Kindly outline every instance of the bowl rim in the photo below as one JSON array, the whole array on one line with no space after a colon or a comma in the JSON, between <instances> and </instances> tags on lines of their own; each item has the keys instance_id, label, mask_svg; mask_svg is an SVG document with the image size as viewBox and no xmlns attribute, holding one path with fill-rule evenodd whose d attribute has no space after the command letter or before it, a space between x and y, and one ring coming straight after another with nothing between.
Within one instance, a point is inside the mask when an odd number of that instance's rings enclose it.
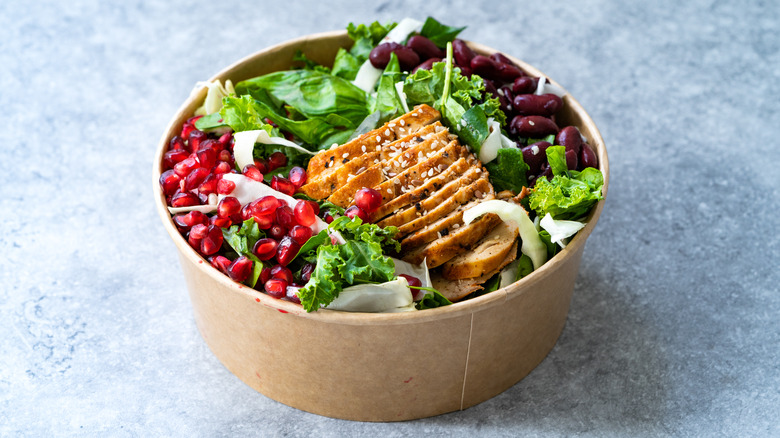
<instances>
[{"instance_id":1,"label":"bowl rim","mask_svg":"<svg viewBox=\"0 0 780 438\"><path fill-rule=\"evenodd\" d=\"M604 141L595 123L579 102L562 86L535 67L508 54L501 52L525 71L534 76L544 76L554 85L566 91L563 101L581 120L591 133L589 143L594 149L599 160L599 166L604 178L602 193L604 199L597 202L587 217L587 224L558 254L532 273L516 282L480 296L450 305L418 312L386 313L369 313L345 312L323 309L307 313L299 304L277 299L247 286L235 282L215 268L192 248L176 228L167 207L159 182L162 171L162 159L171 137L179 124L189 116L194 104L205 98L206 88L197 85L176 112L167 125L158 143L153 166L153 188L157 210L168 233L179 251L179 255L194 264L204 267L207 275L232 292L241 294L254 301L278 311L327 323L354 325L386 325L418 323L462 316L491 308L522 294L551 275L584 247L587 238L593 230L605 205L609 181L609 163ZM244 65L288 47L299 47L303 51L309 41L327 39L344 40L348 32L341 30L306 35L270 46L240 59L212 76L207 82L227 79ZM487 55L500 51L484 45L464 40L472 50L479 54Z\"/></svg>"}]
</instances>

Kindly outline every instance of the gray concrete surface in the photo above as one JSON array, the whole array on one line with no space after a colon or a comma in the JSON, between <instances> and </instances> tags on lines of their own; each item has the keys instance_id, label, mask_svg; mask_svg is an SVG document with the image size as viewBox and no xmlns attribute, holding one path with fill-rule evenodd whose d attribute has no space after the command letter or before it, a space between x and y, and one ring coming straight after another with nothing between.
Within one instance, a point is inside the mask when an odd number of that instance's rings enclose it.
<instances>
[{"instance_id":1,"label":"gray concrete surface","mask_svg":"<svg viewBox=\"0 0 780 438\"><path fill-rule=\"evenodd\" d=\"M0 182L0 436L780 436L779 170L780 156L780 7L777 2L670 1L642 2L598 1L501 3L484 1L420 2L183 2L28 2L0 1L0 102L3 129ZM175 251L152 206L152 159L163 128L194 85L235 60L267 46L304 34L344 28L348 22L387 21L413 15L469 26L463 35L526 60L564 85L592 115L608 144L612 176L606 209L587 245L566 328L554 350L532 374L502 395L465 411L404 423L371 424L336 420L301 412L259 395L232 375L212 355L197 332Z\"/></svg>"}]
</instances>

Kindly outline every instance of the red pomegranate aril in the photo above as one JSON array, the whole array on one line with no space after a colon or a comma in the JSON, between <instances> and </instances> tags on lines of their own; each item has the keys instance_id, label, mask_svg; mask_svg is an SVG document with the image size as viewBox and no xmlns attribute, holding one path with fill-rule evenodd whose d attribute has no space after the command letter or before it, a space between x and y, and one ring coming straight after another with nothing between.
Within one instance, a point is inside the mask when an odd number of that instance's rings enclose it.
<instances>
[{"instance_id":1,"label":"red pomegranate aril","mask_svg":"<svg viewBox=\"0 0 780 438\"><path fill-rule=\"evenodd\" d=\"M229 145L233 136L232 132L227 132L229 133L222 134L217 141L223 145L222 149L226 149Z\"/></svg>"},{"instance_id":2,"label":"red pomegranate aril","mask_svg":"<svg viewBox=\"0 0 780 438\"><path fill-rule=\"evenodd\" d=\"M232 169L232 167L228 162L224 161L219 161L215 167L214 168L213 172L216 174L224 174L229 173Z\"/></svg>"},{"instance_id":3,"label":"red pomegranate aril","mask_svg":"<svg viewBox=\"0 0 780 438\"><path fill-rule=\"evenodd\" d=\"M369 222L369 216L364 210L357 206L351 206L345 211L345 215L353 219L358 216L364 224Z\"/></svg>"},{"instance_id":4,"label":"red pomegranate aril","mask_svg":"<svg viewBox=\"0 0 780 438\"><path fill-rule=\"evenodd\" d=\"M230 151L226 150L220 150L217 155L217 159L221 161L228 162L228 163L233 161L233 157Z\"/></svg>"},{"instance_id":5,"label":"red pomegranate aril","mask_svg":"<svg viewBox=\"0 0 780 438\"><path fill-rule=\"evenodd\" d=\"M212 255L219 251L222 245L224 239L221 228L215 225L210 225L207 230L207 235L201 240L201 244L200 249L202 254L207 255Z\"/></svg>"},{"instance_id":6,"label":"red pomegranate aril","mask_svg":"<svg viewBox=\"0 0 780 438\"><path fill-rule=\"evenodd\" d=\"M271 237L277 240L281 240L287 233L287 230L283 227L279 225L274 225L269 229L268 233Z\"/></svg>"},{"instance_id":7,"label":"red pomegranate aril","mask_svg":"<svg viewBox=\"0 0 780 438\"><path fill-rule=\"evenodd\" d=\"M287 300L297 304L301 304L300 298L298 296L299 291L301 287L299 287L295 285L289 285L286 289L286 298Z\"/></svg>"},{"instance_id":8,"label":"red pomegranate aril","mask_svg":"<svg viewBox=\"0 0 780 438\"><path fill-rule=\"evenodd\" d=\"M278 208L275 213L277 225L278 224L282 226L289 230L296 226L297 224L293 210L287 205L284 205Z\"/></svg>"},{"instance_id":9,"label":"red pomegranate aril","mask_svg":"<svg viewBox=\"0 0 780 438\"><path fill-rule=\"evenodd\" d=\"M195 115L197 116L193 116L187 119L186 123L195 126L196 122L204 116L201 115Z\"/></svg>"},{"instance_id":10,"label":"red pomegranate aril","mask_svg":"<svg viewBox=\"0 0 780 438\"><path fill-rule=\"evenodd\" d=\"M300 247L291 237L285 236L281 241L277 249L277 254L276 254L278 263L283 266L287 266L295 257L299 251Z\"/></svg>"},{"instance_id":11,"label":"red pomegranate aril","mask_svg":"<svg viewBox=\"0 0 780 438\"><path fill-rule=\"evenodd\" d=\"M253 217L253 212L251 203L244 205L241 210L241 217L242 221L245 221Z\"/></svg>"},{"instance_id":12,"label":"red pomegranate aril","mask_svg":"<svg viewBox=\"0 0 780 438\"><path fill-rule=\"evenodd\" d=\"M315 264L311 263L307 263L302 267L301 272L301 279L303 283L308 283L313 273L316 266Z\"/></svg>"},{"instance_id":13,"label":"red pomegranate aril","mask_svg":"<svg viewBox=\"0 0 780 438\"><path fill-rule=\"evenodd\" d=\"M276 255L279 244L276 240L269 238L262 238L257 241L253 247L252 252L261 260L266 261L271 259Z\"/></svg>"},{"instance_id":14,"label":"red pomegranate aril","mask_svg":"<svg viewBox=\"0 0 780 438\"><path fill-rule=\"evenodd\" d=\"M227 272L228 276L235 281L242 283L248 279L253 269L254 262L250 259L245 256L240 256L228 267Z\"/></svg>"},{"instance_id":15,"label":"red pomegranate aril","mask_svg":"<svg viewBox=\"0 0 780 438\"><path fill-rule=\"evenodd\" d=\"M179 150L184 150L186 149L186 145L184 139L183 139L179 136L174 136L169 142L168 150L170 151Z\"/></svg>"},{"instance_id":16,"label":"red pomegranate aril","mask_svg":"<svg viewBox=\"0 0 780 438\"><path fill-rule=\"evenodd\" d=\"M259 279L260 284L265 284L268 280L272 278L271 272L271 268L267 266L264 266L261 271Z\"/></svg>"},{"instance_id":17,"label":"red pomegranate aril","mask_svg":"<svg viewBox=\"0 0 780 438\"><path fill-rule=\"evenodd\" d=\"M378 209L382 202L382 195L376 190L371 188L363 187L356 192L355 199L355 204L360 208L367 213L371 213Z\"/></svg>"},{"instance_id":18,"label":"red pomegranate aril","mask_svg":"<svg viewBox=\"0 0 780 438\"><path fill-rule=\"evenodd\" d=\"M264 289L267 294L273 297L278 299L282 298L286 296L287 281L280 279L273 278L264 283Z\"/></svg>"},{"instance_id":19,"label":"red pomegranate aril","mask_svg":"<svg viewBox=\"0 0 780 438\"><path fill-rule=\"evenodd\" d=\"M255 165L249 164L243 168L242 173L247 177L260 182L263 182L263 174Z\"/></svg>"},{"instance_id":20,"label":"red pomegranate aril","mask_svg":"<svg viewBox=\"0 0 780 438\"><path fill-rule=\"evenodd\" d=\"M193 190L197 188L210 174L209 170L205 168L200 167L195 169L194 169L185 177L184 182L184 190Z\"/></svg>"},{"instance_id":21,"label":"red pomegranate aril","mask_svg":"<svg viewBox=\"0 0 780 438\"><path fill-rule=\"evenodd\" d=\"M219 181L217 174L210 173L198 187L199 194L209 194L216 193L217 189L217 185Z\"/></svg>"},{"instance_id":22,"label":"red pomegranate aril","mask_svg":"<svg viewBox=\"0 0 780 438\"><path fill-rule=\"evenodd\" d=\"M258 160L254 160L254 165L264 174L268 173L270 170L268 163L265 159L256 159Z\"/></svg>"},{"instance_id":23,"label":"red pomegranate aril","mask_svg":"<svg viewBox=\"0 0 780 438\"><path fill-rule=\"evenodd\" d=\"M202 168L210 169L214 167L217 163L217 152L212 148L207 145L202 145L197 151L197 155L199 163Z\"/></svg>"},{"instance_id":24,"label":"red pomegranate aril","mask_svg":"<svg viewBox=\"0 0 780 438\"><path fill-rule=\"evenodd\" d=\"M194 156L189 156L189 157L181 161L174 165L173 169L179 177L184 178L193 170L199 167L199 164L197 160Z\"/></svg>"},{"instance_id":25,"label":"red pomegranate aril","mask_svg":"<svg viewBox=\"0 0 780 438\"><path fill-rule=\"evenodd\" d=\"M217 193L223 195L228 195L232 193L235 189L237 185L232 181L224 178L217 181Z\"/></svg>"},{"instance_id":26,"label":"red pomegranate aril","mask_svg":"<svg viewBox=\"0 0 780 438\"><path fill-rule=\"evenodd\" d=\"M182 231L187 231L197 224L201 224L205 225L209 223L209 218L204 213L197 211L191 211L191 212L175 215L173 219L178 228Z\"/></svg>"},{"instance_id":27,"label":"red pomegranate aril","mask_svg":"<svg viewBox=\"0 0 780 438\"><path fill-rule=\"evenodd\" d=\"M304 185L307 179L307 175L306 170L298 166L294 166L290 171L288 176L291 183L297 188L299 188Z\"/></svg>"},{"instance_id":28,"label":"red pomegranate aril","mask_svg":"<svg viewBox=\"0 0 780 438\"><path fill-rule=\"evenodd\" d=\"M181 133L180 135L183 140L188 140L191 133L196 130L195 126L191 124L187 123L184 123L182 127Z\"/></svg>"},{"instance_id":29,"label":"red pomegranate aril","mask_svg":"<svg viewBox=\"0 0 780 438\"><path fill-rule=\"evenodd\" d=\"M163 193L167 196L171 196L180 188L180 184L181 178L174 170L170 169L162 173L159 180Z\"/></svg>"},{"instance_id":30,"label":"red pomegranate aril","mask_svg":"<svg viewBox=\"0 0 780 438\"><path fill-rule=\"evenodd\" d=\"M324 217L324 221L328 224L332 223L334 219L334 218L330 213L326 213Z\"/></svg>"},{"instance_id":31,"label":"red pomegranate aril","mask_svg":"<svg viewBox=\"0 0 780 438\"><path fill-rule=\"evenodd\" d=\"M288 179L280 176L274 175L271 181L271 187L275 190L288 195L288 196L292 196L297 190L296 186L291 183Z\"/></svg>"},{"instance_id":32,"label":"red pomegranate aril","mask_svg":"<svg viewBox=\"0 0 780 438\"><path fill-rule=\"evenodd\" d=\"M277 209L283 205L283 201L280 200L273 196L269 195L252 202L252 207L254 211L258 214L271 214L275 213Z\"/></svg>"},{"instance_id":33,"label":"red pomegranate aril","mask_svg":"<svg viewBox=\"0 0 780 438\"><path fill-rule=\"evenodd\" d=\"M208 260L213 267L221 272L226 274L228 273L228 269L232 264L231 260L224 256L220 255L216 255L208 258Z\"/></svg>"},{"instance_id":34,"label":"red pomegranate aril","mask_svg":"<svg viewBox=\"0 0 780 438\"><path fill-rule=\"evenodd\" d=\"M195 194L186 191L184 192L179 191L174 194L171 200L171 206L176 208L181 207L193 206L201 204L199 198Z\"/></svg>"},{"instance_id":35,"label":"red pomegranate aril","mask_svg":"<svg viewBox=\"0 0 780 438\"><path fill-rule=\"evenodd\" d=\"M221 228L228 228L232 226L233 224L233 220L229 218L222 218L215 215L210 220L211 224Z\"/></svg>"},{"instance_id":36,"label":"red pomegranate aril","mask_svg":"<svg viewBox=\"0 0 780 438\"><path fill-rule=\"evenodd\" d=\"M423 285L422 284L421 280L416 277L404 274L399 274L400 277L404 277L407 281L410 287L420 287Z\"/></svg>"},{"instance_id":37,"label":"red pomegranate aril","mask_svg":"<svg viewBox=\"0 0 780 438\"><path fill-rule=\"evenodd\" d=\"M299 200L295 206L294 212L295 218L297 223L304 226L309 227L314 224L316 220L316 216L310 204L304 200Z\"/></svg>"},{"instance_id":38,"label":"red pomegranate aril","mask_svg":"<svg viewBox=\"0 0 780 438\"><path fill-rule=\"evenodd\" d=\"M163 164L165 169L171 169L176 164L186 159L190 155L187 151L183 149L175 149L169 151L164 154L163 160Z\"/></svg>"},{"instance_id":39,"label":"red pomegranate aril","mask_svg":"<svg viewBox=\"0 0 780 438\"><path fill-rule=\"evenodd\" d=\"M289 234L292 239L298 244L302 246L312 237L313 233L312 229L308 226L295 225L290 231Z\"/></svg>"},{"instance_id":40,"label":"red pomegranate aril","mask_svg":"<svg viewBox=\"0 0 780 438\"><path fill-rule=\"evenodd\" d=\"M188 141L189 151L196 151L200 148L200 144L208 138L206 133L195 129L190 133Z\"/></svg>"},{"instance_id":41,"label":"red pomegranate aril","mask_svg":"<svg viewBox=\"0 0 780 438\"><path fill-rule=\"evenodd\" d=\"M288 284L293 283L293 275L292 271L288 268L280 265L275 265L271 270L271 277L274 278L285 280Z\"/></svg>"},{"instance_id":42,"label":"red pomegranate aril","mask_svg":"<svg viewBox=\"0 0 780 438\"><path fill-rule=\"evenodd\" d=\"M252 217L260 229L267 230L271 228L274 224L274 215L272 214L260 215L262 214L253 214Z\"/></svg>"},{"instance_id":43,"label":"red pomegranate aril","mask_svg":"<svg viewBox=\"0 0 780 438\"><path fill-rule=\"evenodd\" d=\"M241 210L242 207L239 200L232 196L226 196L220 201L217 207L217 214L220 218L224 218L239 219Z\"/></svg>"},{"instance_id":44,"label":"red pomegranate aril","mask_svg":"<svg viewBox=\"0 0 780 438\"><path fill-rule=\"evenodd\" d=\"M273 152L268 158L268 165L270 170L274 170L274 169L286 166L288 162L288 157L281 152Z\"/></svg>"},{"instance_id":45,"label":"red pomegranate aril","mask_svg":"<svg viewBox=\"0 0 780 438\"><path fill-rule=\"evenodd\" d=\"M192 247L196 249L196 250L200 248L201 240L207 235L208 229L207 225L201 224L196 224L191 229L187 236L188 241Z\"/></svg>"},{"instance_id":46,"label":"red pomegranate aril","mask_svg":"<svg viewBox=\"0 0 780 438\"><path fill-rule=\"evenodd\" d=\"M315 215L319 215L320 211L320 208L316 201L307 200L305 201L312 207L312 211L313 209Z\"/></svg>"}]
</instances>

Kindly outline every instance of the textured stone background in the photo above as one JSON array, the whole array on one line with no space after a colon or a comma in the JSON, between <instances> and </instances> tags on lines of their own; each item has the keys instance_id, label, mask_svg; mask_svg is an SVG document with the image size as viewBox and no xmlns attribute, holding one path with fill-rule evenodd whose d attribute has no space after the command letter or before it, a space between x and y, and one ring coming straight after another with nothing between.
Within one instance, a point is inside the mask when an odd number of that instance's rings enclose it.
<instances>
[{"instance_id":1,"label":"textured stone background","mask_svg":"<svg viewBox=\"0 0 780 438\"><path fill-rule=\"evenodd\" d=\"M0 164L0 435L193 436L248 435L279 436L659 436L780 436L780 242L779 235L780 131L780 7L777 2L670 1L644 2L599 1L502 3L485 1L397 2L210 2L34 2L0 1L0 103L3 131ZM552 353L529 377L496 398L462 412L398 424L370 424L335 420L297 411L258 394L229 373L209 351L196 330L175 251L152 206L152 160L161 131L194 84L247 54L299 35L344 28L348 22L387 21L413 15L470 26L462 35L524 59L562 83L592 115L607 142L612 173L606 209L587 246L566 328Z\"/></svg>"}]
</instances>

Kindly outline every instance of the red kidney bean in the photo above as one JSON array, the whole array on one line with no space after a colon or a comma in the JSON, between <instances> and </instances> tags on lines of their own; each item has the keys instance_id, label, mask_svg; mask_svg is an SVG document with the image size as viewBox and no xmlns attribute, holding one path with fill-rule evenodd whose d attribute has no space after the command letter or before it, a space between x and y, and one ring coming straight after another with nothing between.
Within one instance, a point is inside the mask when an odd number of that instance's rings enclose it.
<instances>
[{"instance_id":1,"label":"red kidney bean","mask_svg":"<svg viewBox=\"0 0 780 438\"><path fill-rule=\"evenodd\" d=\"M507 82L513 82L517 78L522 76L523 74L522 70L515 66L510 64L498 63L498 75L502 81Z\"/></svg>"},{"instance_id":2,"label":"red kidney bean","mask_svg":"<svg viewBox=\"0 0 780 438\"><path fill-rule=\"evenodd\" d=\"M369 59L372 65L376 68L380 69L384 69L389 62L390 58L392 52L401 47L404 47L399 44L394 42L389 42L380 44L376 47L370 52Z\"/></svg>"},{"instance_id":3,"label":"red kidney bean","mask_svg":"<svg viewBox=\"0 0 780 438\"><path fill-rule=\"evenodd\" d=\"M580 169L585 169L583 168L590 167L597 168L598 164L598 159L595 153L589 144L583 143L579 153L579 157Z\"/></svg>"},{"instance_id":4,"label":"red kidney bean","mask_svg":"<svg viewBox=\"0 0 780 438\"><path fill-rule=\"evenodd\" d=\"M550 135L558 134L558 127L551 119L541 116L532 115L530 116L515 116L512 120L510 127L511 132L519 136L529 138L541 138Z\"/></svg>"},{"instance_id":5,"label":"red kidney bean","mask_svg":"<svg viewBox=\"0 0 780 438\"><path fill-rule=\"evenodd\" d=\"M513 66L515 66L513 62L508 58L500 52L492 53L489 57L498 63L505 64Z\"/></svg>"},{"instance_id":6,"label":"red kidney bean","mask_svg":"<svg viewBox=\"0 0 780 438\"><path fill-rule=\"evenodd\" d=\"M411 71L411 73L413 73L420 69L427 70L431 70L433 64L437 62L441 62L443 60L440 58L430 58L420 64Z\"/></svg>"},{"instance_id":7,"label":"red kidney bean","mask_svg":"<svg viewBox=\"0 0 780 438\"><path fill-rule=\"evenodd\" d=\"M523 160L529 167L529 174L534 175L538 175L541 171L542 167L547 161L546 150L551 144L545 141L540 141L524 147L521 150L523 154Z\"/></svg>"},{"instance_id":8,"label":"red kidney bean","mask_svg":"<svg viewBox=\"0 0 780 438\"><path fill-rule=\"evenodd\" d=\"M394 52L398 58L400 66L402 71L408 71L420 64L420 58L418 54L413 50L409 47L401 46L402 47L394 51Z\"/></svg>"},{"instance_id":9,"label":"red kidney bean","mask_svg":"<svg viewBox=\"0 0 780 438\"><path fill-rule=\"evenodd\" d=\"M470 66L474 73L486 78L495 80L496 79L500 79L499 66L493 59L482 55L475 55L471 61Z\"/></svg>"},{"instance_id":10,"label":"red kidney bean","mask_svg":"<svg viewBox=\"0 0 780 438\"><path fill-rule=\"evenodd\" d=\"M538 78L534 78L525 76L524 77L520 77L514 80L512 87L513 91L515 95L522 94L526 94L533 93L536 89L538 85Z\"/></svg>"},{"instance_id":11,"label":"red kidney bean","mask_svg":"<svg viewBox=\"0 0 780 438\"><path fill-rule=\"evenodd\" d=\"M457 67L461 69L461 74L466 77L471 78L471 77L473 73L470 67L464 66Z\"/></svg>"},{"instance_id":12,"label":"red kidney bean","mask_svg":"<svg viewBox=\"0 0 780 438\"><path fill-rule=\"evenodd\" d=\"M551 116L557 112L562 107L563 103L561 99L557 95L551 94L538 95L528 94L523 94L514 96L513 103L515 112L521 115L530 115Z\"/></svg>"},{"instance_id":13,"label":"red kidney bean","mask_svg":"<svg viewBox=\"0 0 780 438\"><path fill-rule=\"evenodd\" d=\"M574 126L568 126L560 130L556 137L556 144L565 146L566 150L570 150L579 155L582 144L583 144L582 137L578 129Z\"/></svg>"},{"instance_id":14,"label":"red kidney bean","mask_svg":"<svg viewBox=\"0 0 780 438\"><path fill-rule=\"evenodd\" d=\"M510 86L502 86L498 92L501 108L505 113L509 114L513 113L513 95Z\"/></svg>"},{"instance_id":15,"label":"red kidney bean","mask_svg":"<svg viewBox=\"0 0 780 438\"><path fill-rule=\"evenodd\" d=\"M493 97L498 98L499 96L497 92L497 89L493 81L489 80L490 79L486 79L484 80L486 92L490 93Z\"/></svg>"},{"instance_id":16,"label":"red kidney bean","mask_svg":"<svg viewBox=\"0 0 780 438\"><path fill-rule=\"evenodd\" d=\"M578 159L578 154L576 153L572 150L566 150L565 155L567 167L570 170L575 170L577 169Z\"/></svg>"},{"instance_id":17,"label":"red kidney bean","mask_svg":"<svg viewBox=\"0 0 780 438\"><path fill-rule=\"evenodd\" d=\"M443 50L438 47L429 39L421 35L415 35L410 37L406 45L415 51L419 56L422 61L430 58L444 58L445 54Z\"/></svg>"},{"instance_id":18,"label":"red kidney bean","mask_svg":"<svg viewBox=\"0 0 780 438\"><path fill-rule=\"evenodd\" d=\"M465 42L459 39L455 39L452 43L453 47L453 57L456 65L463 67L470 67L470 61L474 58L475 54L467 45Z\"/></svg>"}]
</instances>

